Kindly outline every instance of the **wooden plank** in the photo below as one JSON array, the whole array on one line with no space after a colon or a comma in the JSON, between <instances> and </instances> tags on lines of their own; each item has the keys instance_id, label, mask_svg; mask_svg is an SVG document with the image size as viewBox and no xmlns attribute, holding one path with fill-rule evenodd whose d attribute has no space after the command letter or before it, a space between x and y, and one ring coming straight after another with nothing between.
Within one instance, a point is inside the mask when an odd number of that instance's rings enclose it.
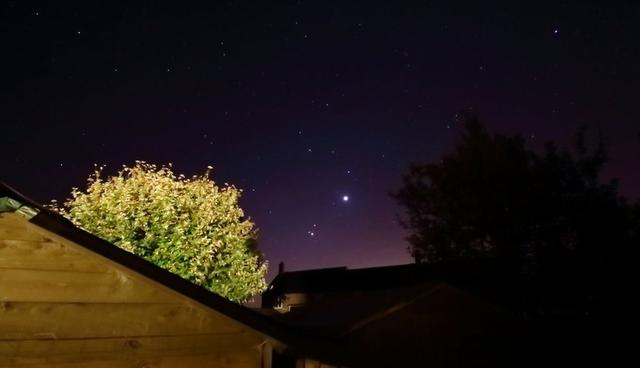
<instances>
[{"instance_id":1,"label":"wooden plank","mask_svg":"<svg viewBox=\"0 0 640 368\"><path fill-rule=\"evenodd\" d=\"M140 282L117 270L101 273L4 269L0 269L0 301L29 302L60 302L83 303L162 303L179 302L182 301L169 291Z\"/></svg>"},{"instance_id":2,"label":"wooden plank","mask_svg":"<svg viewBox=\"0 0 640 368\"><path fill-rule=\"evenodd\" d=\"M12 212L0 212L0 227L4 227L4 226L16 228L24 228L28 220L23 216L19 214Z\"/></svg>"},{"instance_id":3,"label":"wooden plank","mask_svg":"<svg viewBox=\"0 0 640 368\"><path fill-rule=\"evenodd\" d=\"M104 360L100 361L92 360L87 360L80 362L45 362L44 364L42 359L36 360L21 360L15 359L11 360L7 359L7 366L17 367L40 368L207 368L211 367L222 368L230 367L237 368L261 368L260 363L257 357L250 353L242 352L226 352L203 355L192 356L133 359ZM2 359L0 356L0 363Z\"/></svg>"},{"instance_id":4,"label":"wooden plank","mask_svg":"<svg viewBox=\"0 0 640 368\"><path fill-rule=\"evenodd\" d=\"M0 239L11 240L41 241L47 240L41 233L37 232L26 227L13 227L0 225Z\"/></svg>"},{"instance_id":5,"label":"wooden plank","mask_svg":"<svg viewBox=\"0 0 640 368\"><path fill-rule=\"evenodd\" d=\"M261 368L272 368L273 354L273 349L272 345L268 342L266 342L261 345Z\"/></svg>"},{"instance_id":6,"label":"wooden plank","mask_svg":"<svg viewBox=\"0 0 640 368\"><path fill-rule=\"evenodd\" d=\"M244 331L240 324L232 322L227 318L214 312L202 310L201 308L184 304L119 304L67 303L20 303L6 302L0 304L0 340L39 339L53 338L57 339L82 338L181 335L212 333L238 333Z\"/></svg>"},{"instance_id":7,"label":"wooden plank","mask_svg":"<svg viewBox=\"0 0 640 368\"><path fill-rule=\"evenodd\" d=\"M16 240L39 241L45 241L47 240L45 236L37 230L35 226L29 223L27 219L20 215L15 213L0 213L0 239L5 240Z\"/></svg>"},{"instance_id":8,"label":"wooden plank","mask_svg":"<svg viewBox=\"0 0 640 368\"><path fill-rule=\"evenodd\" d=\"M252 334L217 334L126 338L36 340L0 341L0 366L10 366L56 364L111 361L140 362L144 360L157 360L168 357L194 357L216 353L221 357L239 355L248 355L259 364L261 339Z\"/></svg>"},{"instance_id":9,"label":"wooden plank","mask_svg":"<svg viewBox=\"0 0 640 368\"><path fill-rule=\"evenodd\" d=\"M10 240L0 239L0 268L28 269L39 270L61 270L87 272L106 272L109 268L106 263L101 261L99 258L86 255L66 245L52 241L38 241Z\"/></svg>"}]
</instances>

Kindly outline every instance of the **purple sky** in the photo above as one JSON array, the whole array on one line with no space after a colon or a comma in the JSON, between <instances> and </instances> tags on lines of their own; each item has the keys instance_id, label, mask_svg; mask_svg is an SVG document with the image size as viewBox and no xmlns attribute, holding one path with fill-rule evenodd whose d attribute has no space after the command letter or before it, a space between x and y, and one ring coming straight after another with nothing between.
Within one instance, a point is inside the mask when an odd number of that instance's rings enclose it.
<instances>
[{"instance_id":1,"label":"purple sky","mask_svg":"<svg viewBox=\"0 0 640 368\"><path fill-rule=\"evenodd\" d=\"M640 50L637 2L556 1L522 6L518 1L489 6L480 2L320 2L298 1L247 3L212 2L206 7L188 7L178 3L117 6L90 1L78 6L29 2L6 2L2 4L3 71L3 143L2 180L40 201L65 197L72 186L81 186L96 162L114 169L139 159L159 164L172 162L177 172L192 175L214 165L214 180L232 183L246 190L241 204L260 228L260 246L274 270L282 260L290 270L344 265L358 267L409 262L403 230L396 224L400 210L386 194L397 188L409 162L436 160L453 145L457 128L455 114L471 107L492 130L507 134L522 133L535 148L547 139L569 145L582 123L606 136L612 158L606 176L621 178L621 193L633 198L640 197L640 91Z\"/></svg>"}]
</instances>

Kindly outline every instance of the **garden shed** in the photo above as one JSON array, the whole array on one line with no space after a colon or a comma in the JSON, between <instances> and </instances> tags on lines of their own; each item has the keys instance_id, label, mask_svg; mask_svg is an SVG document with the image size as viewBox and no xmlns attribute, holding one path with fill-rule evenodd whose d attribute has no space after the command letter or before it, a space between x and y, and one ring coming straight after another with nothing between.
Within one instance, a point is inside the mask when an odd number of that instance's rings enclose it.
<instances>
[{"instance_id":1,"label":"garden shed","mask_svg":"<svg viewBox=\"0 0 640 368\"><path fill-rule=\"evenodd\" d=\"M276 321L225 299L164 270L78 228L62 217L34 203L4 184L0 184L0 367L137 367L141 368L184 367L271 367L274 355L291 348L289 342L296 341L302 344L305 339L294 335Z\"/></svg>"}]
</instances>

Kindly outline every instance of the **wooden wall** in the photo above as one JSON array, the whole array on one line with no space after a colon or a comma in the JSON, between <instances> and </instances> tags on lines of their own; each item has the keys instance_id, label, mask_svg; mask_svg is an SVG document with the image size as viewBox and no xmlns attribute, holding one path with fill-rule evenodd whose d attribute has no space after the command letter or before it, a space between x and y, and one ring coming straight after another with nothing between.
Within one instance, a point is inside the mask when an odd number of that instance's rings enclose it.
<instances>
[{"instance_id":1,"label":"wooden wall","mask_svg":"<svg viewBox=\"0 0 640 368\"><path fill-rule=\"evenodd\" d=\"M83 248L33 225L19 215L12 213L1 213L0 218L0 367L129 367L133 368L198 367L260 367L265 337L216 312L212 311Z\"/></svg>"}]
</instances>

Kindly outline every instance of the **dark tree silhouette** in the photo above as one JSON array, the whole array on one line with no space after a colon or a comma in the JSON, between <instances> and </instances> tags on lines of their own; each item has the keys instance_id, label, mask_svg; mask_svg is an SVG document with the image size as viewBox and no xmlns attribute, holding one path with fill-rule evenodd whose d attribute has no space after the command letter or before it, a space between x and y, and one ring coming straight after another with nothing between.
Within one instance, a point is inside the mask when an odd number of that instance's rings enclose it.
<instances>
[{"instance_id":1,"label":"dark tree silhouette","mask_svg":"<svg viewBox=\"0 0 640 368\"><path fill-rule=\"evenodd\" d=\"M619 274L629 267L625 262L638 245L639 214L638 206L631 206L618 194L616 182L603 183L599 175L607 159L602 138L591 148L587 146L584 129L578 133L575 154L559 150L553 143L547 143L542 154L527 148L524 139L489 133L474 115L464 115L464 126L457 145L451 154L445 156L438 162L411 166L401 188L391 195L406 209L406 218L401 222L409 231L410 252L417 263L428 263L464 258L490 257L499 260L514 278L522 281L536 310L552 312L567 308L574 312L590 313L604 296L604 290L614 277L629 277Z\"/></svg>"}]
</instances>

